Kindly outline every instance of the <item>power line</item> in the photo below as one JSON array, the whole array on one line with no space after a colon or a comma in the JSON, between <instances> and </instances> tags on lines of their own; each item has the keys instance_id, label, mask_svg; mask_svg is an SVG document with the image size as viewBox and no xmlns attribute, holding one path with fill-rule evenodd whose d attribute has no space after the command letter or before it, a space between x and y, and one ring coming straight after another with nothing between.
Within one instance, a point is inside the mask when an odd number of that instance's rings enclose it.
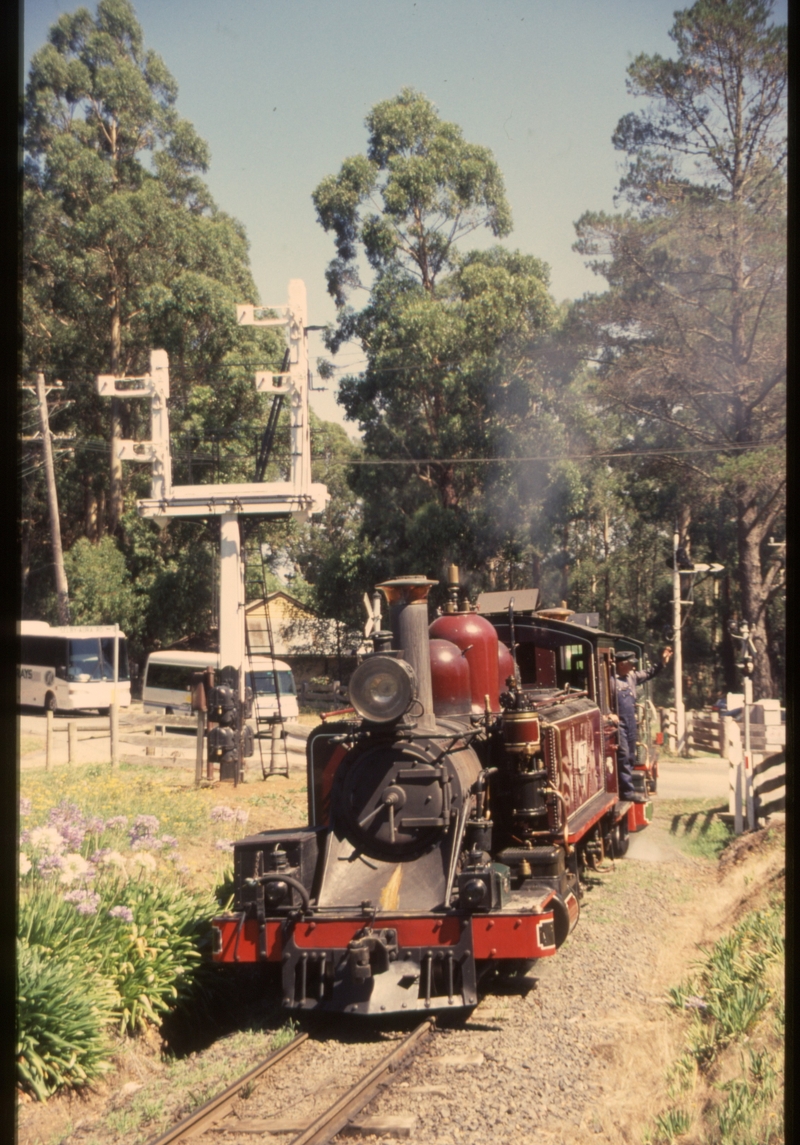
<instances>
[{"instance_id":1,"label":"power line","mask_svg":"<svg viewBox=\"0 0 800 1145\"><path fill-rule=\"evenodd\" d=\"M732 451L746 451L755 450L778 444L778 440L761 443L734 444L698 447L674 448L616 451L601 451L578 453L564 453L532 456L480 457L445 457L393 459L369 459L347 460L329 459L344 465L412 465L502 463L536 462L608 458L608 459L651 456L655 457L694 454L722 453Z\"/></svg>"}]
</instances>

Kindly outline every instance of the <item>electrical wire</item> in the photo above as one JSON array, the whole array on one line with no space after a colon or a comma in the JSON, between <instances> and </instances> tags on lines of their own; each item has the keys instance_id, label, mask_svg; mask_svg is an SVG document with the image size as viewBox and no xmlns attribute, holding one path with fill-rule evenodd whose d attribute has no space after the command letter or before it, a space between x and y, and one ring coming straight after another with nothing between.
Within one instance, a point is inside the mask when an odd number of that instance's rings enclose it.
<instances>
[{"instance_id":1,"label":"electrical wire","mask_svg":"<svg viewBox=\"0 0 800 1145\"><path fill-rule=\"evenodd\" d=\"M609 460L639 457L669 457L683 455L753 451L780 444L781 438L758 443L734 443L693 447L595 451L584 452L514 456L488 456L404 458L363 458L355 459L333 458L327 455L312 456L312 460L347 466L408 466L482 464L496 463L511 464L555 461L605 459ZM70 446L65 452L82 451L107 452L110 448L108 442L90 440ZM210 459L208 454L192 454L190 459L201 463ZM189 459L189 453L172 453L173 459L185 460Z\"/></svg>"},{"instance_id":2,"label":"electrical wire","mask_svg":"<svg viewBox=\"0 0 800 1145\"><path fill-rule=\"evenodd\" d=\"M344 465L368 465L372 466L393 465L427 465L448 464L509 463L573 460L586 460L598 458L612 459L633 457L662 456L667 457L688 454L724 453L730 451L744 451L761 449L779 442L770 442L693 447L615 451L594 451L579 453L546 454L530 456L521 456L465 457L386 459L373 458L369 459L347 460L332 459L335 462ZM322 460L322 458L312 458L312 460Z\"/></svg>"}]
</instances>

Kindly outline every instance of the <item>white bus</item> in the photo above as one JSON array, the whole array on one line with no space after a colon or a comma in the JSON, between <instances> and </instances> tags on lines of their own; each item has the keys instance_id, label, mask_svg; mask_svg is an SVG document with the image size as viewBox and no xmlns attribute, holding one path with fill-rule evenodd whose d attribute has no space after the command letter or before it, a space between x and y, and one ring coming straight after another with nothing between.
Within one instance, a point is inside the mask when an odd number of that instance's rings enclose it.
<instances>
[{"instance_id":1,"label":"white bus","mask_svg":"<svg viewBox=\"0 0 800 1145\"><path fill-rule=\"evenodd\" d=\"M166 714L191 712L192 675L209 667L220 670L220 654L185 651L157 651L149 655L145 671L142 695L144 711L160 711ZM280 716L297 720L299 712L295 683L290 666L285 662L255 655L247 664L244 684L252 688L254 695L253 717L269 718L278 715L278 701L275 688L276 674L280 701Z\"/></svg>"},{"instance_id":2,"label":"white bus","mask_svg":"<svg viewBox=\"0 0 800 1145\"><path fill-rule=\"evenodd\" d=\"M96 709L103 715L107 712L113 699L114 677L114 651L115 635L118 639L117 688L117 704L127 708L131 701L130 680L126 636L111 626L51 626L43 621L23 620L18 622L18 633L20 640L20 661L17 668L18 686L17 703L57 711Z\"/></svg>"}]
</instances>

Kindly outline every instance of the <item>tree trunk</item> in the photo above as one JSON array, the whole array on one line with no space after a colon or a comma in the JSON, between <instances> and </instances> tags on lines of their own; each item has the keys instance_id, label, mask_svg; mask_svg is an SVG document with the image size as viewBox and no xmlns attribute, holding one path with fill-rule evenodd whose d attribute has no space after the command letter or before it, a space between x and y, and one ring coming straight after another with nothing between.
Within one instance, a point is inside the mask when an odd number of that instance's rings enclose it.
<instances>
[{"instance_id":1,"label":"tree trunk","mask_svg":"<svg viewBox=\"0 0 800 1145\"><path fill-rule=\"evenodd\" d=\"M739 540L739 575L743 618L747 620L754 649L753 691L754 699L771 698L776 695L773 681L766 623L766 595L764 591L760 552L761 528L748 525L751 514L749 505L739 516L738 524Z\"/></svg>"},{"instance_id":2,"label":"tree trunk","mask_svg":"<svg viewBox=\"0 0 800 1145\"><path fill-rule=\"evenodd\" d=\"M46 395L44 374L38 373L36 382L43 447L47 494L50 522L51 541L57 600L58 621L59 625L69 625L70 621L68 586L64 565L53 458Z\"/></svg>"},{"instance_id":3,"label":"tree trunk","mask_svg":"<svg viewBox=\"0 0 800 1145\"><path fill-rule=\"evenodd\" d=\"M85 520L84 529L86 537L91 541L97 541L98 523L98 509L97 498L93 488L91 475L86 474L84 478L85 498Z\"/></svg>"},{"instance_id":4,"label":"tree trunk","mask_svg":"<svg viewBox=\"0 0 800 1145\"><path fill-rule=\"evenodd\" d=\"M603 514L603 542L604 564L604 598L603 607L604 627L605 631L610 631L611 623L611 599L612 595L610 573L610 528L608 512L605 508Z\"/></svg>"},{"instance_id":5,"label":"tree trunk","mask_svg":"<svg viewBox=\"0 0 800 1145\"><path fill-rule=\"evenodd\" d=\"M111 402L110 457L110 480L108 504L108 529L112 535L117 532L123 509L122 482L122 462L119 456L118 440L123 437L122 422L122 404L119 398L113 397ZM110 345L111 373L115 376L119 375L121 359L121 295L115 281L111 293L111 316Z\"/></svg>"}]
</instances>

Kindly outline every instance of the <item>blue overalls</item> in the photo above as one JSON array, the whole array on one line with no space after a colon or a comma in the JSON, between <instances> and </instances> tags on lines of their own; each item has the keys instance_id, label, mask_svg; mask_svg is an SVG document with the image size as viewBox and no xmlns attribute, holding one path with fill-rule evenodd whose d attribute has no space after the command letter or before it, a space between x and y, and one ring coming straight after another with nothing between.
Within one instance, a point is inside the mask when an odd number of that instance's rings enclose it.
<instances>
[{"instance_id":1,"label":"blue overalls","mask_svg":"<svg viewBox=\"0 0 800 1145\"><path fill-rule=\"evenodd\" d=\"M629 800L635 793L633 785L633 770L636 760L637 725L636 718L636 686L649 680L661 670L663 664L659 663L646 670L633 670L623 677L617 675L614 679L617 713L619 717L618 734L619 747L618 754L619 795L621 800Z\"/></svg>"}]
</instances>

